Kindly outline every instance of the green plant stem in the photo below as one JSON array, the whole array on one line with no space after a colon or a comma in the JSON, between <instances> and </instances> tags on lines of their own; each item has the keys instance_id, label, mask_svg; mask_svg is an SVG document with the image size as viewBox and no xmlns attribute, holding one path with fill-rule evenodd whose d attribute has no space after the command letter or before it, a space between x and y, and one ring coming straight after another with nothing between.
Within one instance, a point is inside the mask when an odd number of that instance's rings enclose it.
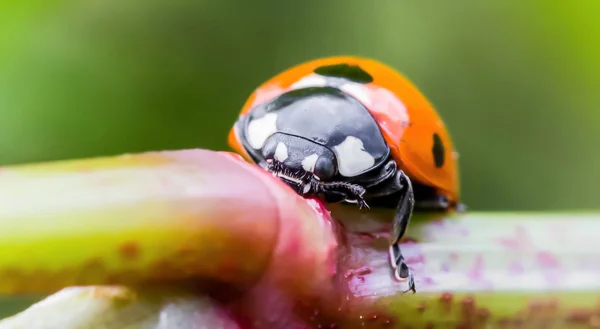
<instances>
[{"instance_id":1,"label":"green plant stem","mask_svg":"<svg viewBox=\"0 0 600 329\"><path fill-rule=\"evenodd\" d=\"M72 285L120 284L132 286L185 284L211 286L213 281L241 286L252 284L262 276L266 267L292 244L301 246L279 260L317 283L329 274L318 266L305 266L329 257L326 251L336 245L333 235L321 229L313 208L297 195L281 192L284 185L256 168L226 153L198 150L157 152L111 157L65 161L0 168L0 294L47 294Z\"/></svg>"},{"instance_id":2,"label":"green plant stem","mask_svg":"<svg viewBox=\"0 0 600 329\"><path fill-rule=\"evenodd\" d=\"M333 215L343 226L331 222L315 201L302 199L264 172L222 153L196 150L157 153L10 168L0 171L0 286L2 293L49 293L66 286L78 284L105 286L64 291L59 302L28 310L0 324L0 329L19 327L9 325L21 322L31 328L47 328L70 312L73 323L62 325L62 329L130 326L141 329L157 323L168 304L181 311L169 318L189 321L200 312L194 323L216 320L243 328L293 327L298 328L426 328L445 327L468 328L588 328L600 325L600 240L595 239L600 231L599 214L487 213L416 215L401 249L417 280L417 294L403 294L407 284L393 281L387 257L387 234L392 211L372 209L359 212L355 206L329 205ZM155 275L150 264L175 257L183 244L188 256ZM99 274L92 271L62 278L52 273L83 273L88 260L99 258L107 264ZM133 240L139 247L139 256L124 260L132 251L122 247ZM237 291L233 296L213 289L215 284ZM189 285L209 279L212 285ZM32 319L47 319L34 327ZM108 287L108 283L129 286ZM72 308L83 303L89 307Z\"/></svg>"},{"instance_id":3,"label":"green plant stem","mask_svg":"<svg viewBox=\"0 0 600 329\"><path fill-rule=\"evenodd\" d=\"M417 216L413 219L402 250L417 279L418 294L401 294L407 287L392 280L386 258L387 253L385 233L390 227L383 219L391 217L392 212L373 210L367 214L358 212L349 206L332 206L335 216L345 222L350 249L346 275L351 296L359 300L353 307L354 320L348 321L357 326L367 321L374 326L388 320L400 327L436 327L445 325L472 328L506 327L506 326L568 328L600 325L600 241L596 237L600 229L600 214L486 213L474 212L459 215Z\"/></svg>"}]
</instances>

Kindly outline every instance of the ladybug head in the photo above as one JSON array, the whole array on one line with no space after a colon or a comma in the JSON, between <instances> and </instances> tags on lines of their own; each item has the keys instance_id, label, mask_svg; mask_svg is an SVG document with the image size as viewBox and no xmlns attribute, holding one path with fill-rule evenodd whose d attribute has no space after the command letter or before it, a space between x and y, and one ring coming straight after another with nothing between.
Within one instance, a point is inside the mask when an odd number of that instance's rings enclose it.
<instances>
[{"instance_id":1,"label":"ladybug head","mask_svg":"<svg viewBox=\"0 0 600 329\"><path fill-rule=\"evenodd\" d=\"M262 149L262 156L266 163L266 169L296 191L299 195L318 195L325 198L329 202L340 201L336 199L352 199L362 203L362 196L365 192L364 188L358 185L336 180L338 173L337 161L334 153L326 147L322 145L304 138L283 133L275 133L267 139Z\"/></svg>"},{"instance_id":2,"label":"ladybug head","mask_svg":"<svg viewBox=\"0 0 600 329\"><path fill-rule=\"evenodd\" d=\"M284 169L297 178L303 176L311 177L321 181L330 181L337 173L337 166L335 154L324 146L308 140L304 138L283 133L275 133L267 139L262 149L262 154L263 158L267 163L278 164L282 170Z\"/></svg>"}]
</instances>

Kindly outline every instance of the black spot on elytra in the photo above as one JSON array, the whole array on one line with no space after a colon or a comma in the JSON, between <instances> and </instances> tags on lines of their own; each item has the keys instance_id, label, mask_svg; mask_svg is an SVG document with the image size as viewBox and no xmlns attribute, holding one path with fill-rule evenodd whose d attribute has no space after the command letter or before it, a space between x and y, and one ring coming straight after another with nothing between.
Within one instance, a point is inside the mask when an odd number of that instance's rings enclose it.
<instances>
[{"instance_id":1,"label":"black spot on elytra","mask_svg":"<svg viewBox=\"0 0 600 329\"><path fill-rule=\"evenodd\" d=\"M433 145L432 150L434 161L434 163L437 168L441 168L444 164L445 156L445 150L444 146L440 137L437 133L434 133L433 138Z\"/></svg>"},{"instance_id":2,"label":"black spot on elytra","mask_svg":"<svg viewBox=\"0 0 600 329\"><path fill-rule=\"evenodd\" d=\"M372 82L373 78L370 74L365 71L360 67L356 65L351 65L344 63L331 65L322 66L315 69L314 72L320 75L332 77L343 78L355 82L365 84Z\"/></svg>"}]
</instances>

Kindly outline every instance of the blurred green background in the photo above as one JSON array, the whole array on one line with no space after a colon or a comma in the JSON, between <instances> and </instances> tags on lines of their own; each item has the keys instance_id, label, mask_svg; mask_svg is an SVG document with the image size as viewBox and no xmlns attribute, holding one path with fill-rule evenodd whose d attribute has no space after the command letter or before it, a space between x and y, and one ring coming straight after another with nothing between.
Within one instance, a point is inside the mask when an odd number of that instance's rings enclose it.
<instances>
[{"instance_id":1,"label":"blurred green background","mask_svg":"<svg viewBox=\"0 0 600 329\"><path fill-rule=\"evenodd\" d=\"M599 1L587 0L577 2L523 1L410 1L406 0L252 1L132 1L114 0L44 1L0 1L0 165L157 150L191 148L226 149L226 136L248 94L268 77L300 62L323 56L348 54L372 57L392 65L412 79L435 104L448 125L459 151L464 201L475 210L599 209L597 191L600 181L600 120Z\"/></svg>"},{"instance_id":2,"label":"blurred green background","mask_svg":"<svg viewBox=\"0 0 600 329\"><path fill-rule=\"evenodd\" d=\"M39 0L35 1L0 1L0 165L168 149L197 148L226 149L226 135L246 98L256 86L273 75L297 63L323 56L346 54L373 57L394 66L417 84L436 106L447 123L459 151L464 201L474 210L600 209L597 191L600 184L600 60L600 2L594 0L568 1L463 1L367 0L290 1L262 0L203 1ZM31 303L31 299L0 299L0 317L11 314Z\"/></svg>"}]
</instances>

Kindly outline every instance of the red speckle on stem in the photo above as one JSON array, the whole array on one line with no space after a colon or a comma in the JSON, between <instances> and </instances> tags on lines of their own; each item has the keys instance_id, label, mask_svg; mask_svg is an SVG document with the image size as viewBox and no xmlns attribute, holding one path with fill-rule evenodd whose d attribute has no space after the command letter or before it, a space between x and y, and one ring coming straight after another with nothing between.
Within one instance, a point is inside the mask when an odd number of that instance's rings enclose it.
<instances>
[{"instance_id":1,"label":"red speckle on stem","mask_svg":"<svg viewBox=\"0 0 600 329\"><path fill-rule=\"evenodd\" d=\"M440 300L443 302L451 302L453 298L453 295L447 291L440 296Z\"/></svg>"},{"instance_id":2,"label":"red speckle on stem","mask_svg":"<svg viewBox=\"0 0 600 329\"><path fill-rule=\"evenodd\" d=\"M467 274L470 279L477 280L481 280L483 277L484 265L484 261L482 255L478 255L475 260L473 267L469 270Z\"/></svg>"},{"instance_id":3,"label":"red speckle on stem","mask_svg":"<svg viewBox=\"0 0 600 329\"><path fill-rule=\"evenodd\" d=\"M560 265L558 261L554 255L549 252L545 251L541 251L537 253L536 257L538 262L542 267L547 269L550 268L556 268L560 267Z\"/></svg>"},{"instance_id":4,"label":"red speckle on stem","mask_svg":"<svg viewBox=\"0 0 600 329\"><path fill-rule=\"evenodd\" d=\"M401 248L406 251L405 258L406 263L410 266L414 266L417 264L423 264L425 261L425 256L417 243L412 241L407 241L402 243Z\"/></svg>"},{"instance_id":5,"label":"red speckle on stem","mask_svg":"<svg viewBox=\"0 0 600 329\"><path fill-rule=\"evenodd\" d=\"M354 277L361 282L361 283L366 281L365 280L364 275L368 275L368 274L372 273L372 271L369 267L365 266L364 266L357 269L351 269L347 271L344 275L345 278L349 280L350 279Z\"/></svg>"},{"instance_id":6,"label":"red speckle on stem","mask_svg":"<svg viewBox=\"0 0 600 329\"><path fill-rule=\"evenodd\" d=\"M532 246L531 239L524 228L521 226L517 226L515 229L515 236L508 237L504 238L500 238L496 240L499 244L505 247L512 249L524 249L525 247Z\"/></svg>"},{"instance_id":7,"label":"red speckle on stem","mask_svg":"<svg viewBox=\"0 0 600 329\"><path fill-rule=\"evenodd\" d=\"M567 320L574 323L579 323L581 324L589 322L592 316L593 315L591 311L583 309L575 309L577 310L573 310L567 315Z\"/></svg>"},{"instance_id":8,"label":"red speckle on stem","mask_svg":"<svg viewBox=\"0 0 600 329\"><path fill-rule=\"evenodd\" d=\"M471 318L475 313L476 308L475 306L475 302L474 298L470 296L467 296L463 298L461 302L462 306L462 310L463 316L467 318Z\"/></svg>"},{"instance_id":9,"label":"red speckle on stem","mask_svg":"<svg viewBox=\"0 0 600 329\"><path fill-rule=\"evenodd\" d=\"M405 257L405 259L406 263L412 265L416 264L423 263L425 262L425 258L423 253L420 252L413 256L409 256Z\"/></svg>"},{"instance_id":10,"label":"red speckle on stem","mask_svg":"<svg viewBox=\"0 0 600 329\"><path fill-rule=\"evenodd\" d=\"M435 282L432 277L426 276L428 277L423 277L422 279L422 283L426 285L434 285L435 283Z\"/></svg>"},{"instance_id":11,"label":"red speckle on stem","mask_svg":"<svg viewBox=\"0 0 600 329\"><path fill-rule=\"evenodd\" d=\"M134 242L127 242L122 244L119 248L119 253L122 259L127 260L134 260L139 257L140 253L140 249L138 244Z\"/></svg>"},{"instance_id":12,"label":"red speckle on stem","mask_svg":"<svg viewBox=\"0 0 600 329\"><path fill-rule=\"evenodd\" d=\"M453 296L451 293L447 292L445 293L443 293L440 297L440 303L445 311L450 311L451 309L452 304Z\"/></svg>"},{"instance_id":13,"label":"red speckle on stem","mask_svg":"<svg viewBox=\"0 0 600 329\"><path fill-rule=\"evenodd\" d=\"M516 261L513 261L509 264L508 269L509 275L519 275L523 273L524 272L524 268L522 264L520 262Z\"/></svg>"}]
</instances>

